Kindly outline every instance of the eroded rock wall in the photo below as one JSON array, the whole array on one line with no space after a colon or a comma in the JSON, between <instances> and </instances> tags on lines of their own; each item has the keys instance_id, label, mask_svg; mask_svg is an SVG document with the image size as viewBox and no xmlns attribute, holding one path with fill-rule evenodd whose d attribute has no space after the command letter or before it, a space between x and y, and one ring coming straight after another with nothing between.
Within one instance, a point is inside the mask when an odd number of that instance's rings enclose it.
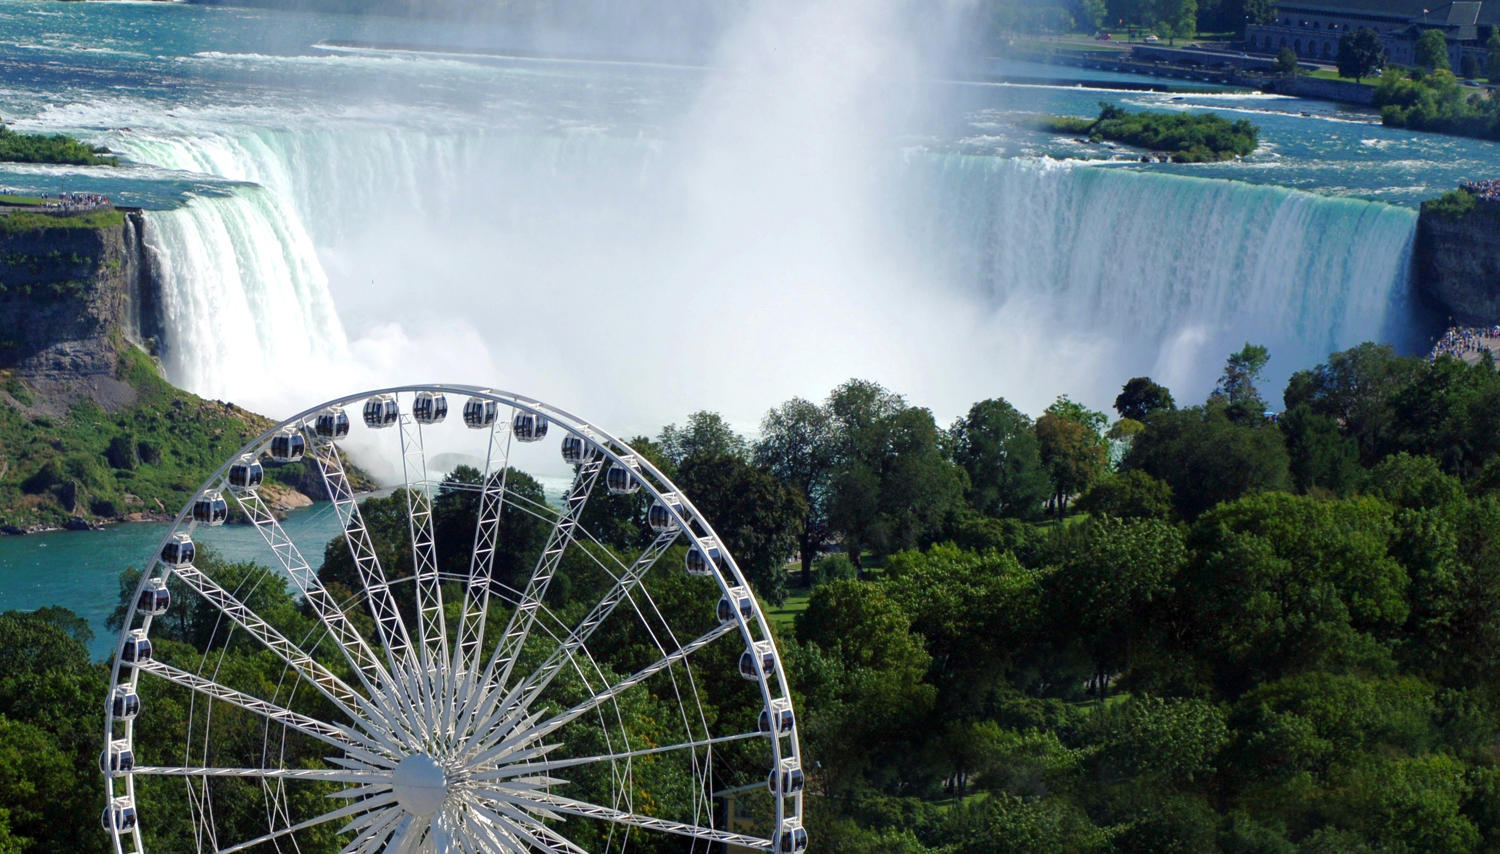
<instances>
[{"instance_id":1,"label":"eroded rock wall","mask_svg":"<svg viewBox=\"0 0 1500 854\"><path fill-rule=\"evenodd\" d=\"M1435 301L1449 314L1452 323L1469 326L1485 326L1500 324L1500 202L1479 201L1471 211L1457 218L1425 210L1419 218L1415 252L1417 287Z\"/></svg>"}]
</instances>

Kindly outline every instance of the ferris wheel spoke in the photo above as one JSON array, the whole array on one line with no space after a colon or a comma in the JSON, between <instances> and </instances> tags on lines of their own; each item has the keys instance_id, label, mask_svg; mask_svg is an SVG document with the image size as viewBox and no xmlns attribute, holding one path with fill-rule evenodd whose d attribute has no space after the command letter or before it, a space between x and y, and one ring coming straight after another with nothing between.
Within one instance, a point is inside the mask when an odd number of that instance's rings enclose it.
<instances>
[{"instance_id":1,"label":"ferris wheel spoke","mask_svg":"<svg viewBox=\"0 0 1500 854\"><path fill-rule=\"evenodd\" d=\"M552 529L523 595L511 615L506 628L488 662L483 678L476 684L480 687L493 687L497 693L503 693L515 662L529 634L548 587L578 527L579 518L603 467L602 459L597 458L578 467L573 483L565 499L563 512Z\"/></svg>"},{"instance_id":2,"label":"ferris wheel spoke","mask_svg":"<svg viewBox=\"0 0 1500 854\"><path fill-rule=\"evenodd\" d=\"M620 603L628 598L631 592L677 538L679 532L674 529L659 535L621 575L615 578L615 583L590 612L548 656L540 666L528 677L513 704L522 708L528 707L577 652L584 647L595 630L605 621Z\"/></svg>"},{"instance_id":3,"label":"ferris wheel spoke","mask_svg":"<svg viewBox=\"0 0 1500 854\"><path fill-rule=\"evenodd\" d=\"M355 721L363 718L353 710L360 706L363 698L341 679L284 636L211 578L191 564L171 567L170 571L202 598L214 606L231 620L273 652L335 705L347 716Z\"/></svg>"},{"instance_id":4,"label":"ferris wheel spoke","mask_svg":"<svg viewBox=\"0 0 1500 854\"><path fill-rule=\"evenodd\" d=\"M357 831L355 838L341 850L340 854L356 854L378 851L403 818L402 810L394 808L388 808L382 811L367 813L361 816L344 829L348 831Z\"/></svg>"},{"instance_id":5,"label":"ferris wheel spoke","mask_svg":"<svg viewBox=\"0 0 1500 854\"><path fill-rule=\"evenodd\" d=\"M770 840L635 814L543 792L505 793L496 795L512 803L526 807L542 807L558 813L602 820L617 824L670 833L713 842L718 842L768 851L773 846Z\"/></svg>"},{"instance_id":6,"label":"ferris wheel spoke","mask_svg":"<svg viewBox=\"0 0 1500 854\"><path fill-rule=\"evenodd\" d=\"M309 780L329 782L390 784L391 772L370 770L362 772L351 770L325 769L308 769L234 768L178 766L135 766L130 773L153 776L198 777L224 777L233 778Z\"/></svg>"},{"instance_id":7,"label":"ferris wheel spoke","mask_svg":"<svg viewBox=\"0 0 1500 854\"><path fill-rule=\"evenodd\" d=\"M399 419L406 503L416 589L418 634L420 642L420 661L429 671L448 662L448 648L444 612L433 531L432 505L421 425L405 413Z\"/></svg>"},{"instance_id":8,"label":"ferris wheel spoke","mask_svg":"<svg viewBox=\"0 0 1500 854\"><path fill-rule=\"evenodd\" d=\"M386 650L392 675L400 673L404 668L400 665L411 657L411 644L407 630L378 559L369 531L364 522L335 444L331 442L318 441L312 444L312 455L319 470L345 535L346 542L357 570L382 643Z\"/></svg>"},{"instance_id":9,"label":"ferris wheel spoke","mask_svg":"<svg viewBox=\"0 0 1500 854\"><path fill-rule=\"evenodd\" d=\"M149 673L193 691L228 703L251 712L325 742L376 765L393 765L392 759L383 754L385 747L366 740L348 728L322 722L272 703L251 696L155 660L137 662L136 667L143 672Z\"/></svg>"},{"instance_id":10,"label":"ferris wheel spoke","mask_svg":"<svg viewBox=\"0 0 1500 854\"><path fill-rule=\"evenodd\" d=\"M499 523L505 503L506 486L509 470L508 461L511 439L510 422L492 424L490 429L473 548L465 591L465 598L455 651L454 670L455 678L460 678L477 667L489 602L490 582L498 541Z\"/></svg>"},{"instance_id":11,"label":"ferris wheel spoke","mask_svg":"<svg viewBox=\"0 0 1500 854\"><path fill-rule=\"evenodd\" d=\"M473 813L473 819L469 823L494 849L502 854L531 854L528 843L516 838L513 832L512 823L502 819L491 810L484 809L471 798L468 805Z\"/></svg>"},{"instance_id":12,"label":"ferris wheel spoke","mask_svg":"<svg viewBox=\"0 0 1500 854\"><path fill-rule=\"evenodd\" d=\"M375 685L391 680L388 672L339 604L326 589L312 568L256 491L246 490L236 494L241 507L260 533L310 607L324 625L328 627L348 662L356 671L368 694L375 694Z\"/></svg>"},{"instance_id":13,"label":"ferris wheel spoke","mask_svg":"<svg viewBox=\"0 0 1500 854\"><path fill-rule=\"evenodd\" d=\"M288 827L227 847L217 849L213 854L228 854L278 839L303 830L343 818L355 815L394 802L395 797L392 793L370 799L338 809Z\"/></svg>"},{"instance_id":14,"label":"ferris wheel spoke","mask_svg":"<svg viewBox=\"0 0 1500 854\"><path fill-rule=\"evenodd\" d=\"M584 850L539 821L536 817L503 801L483 799L475 796L470 804L472 808L491 822L505 827L535 847L557 854L589 854ZM546 816L553 816L549 811L536 810Z\"/></svg>"},{"instance_id":15,"label":"ferris wheel spoke","mask_svg":"<svg viewBox=\"0 0 1500 854\"><path fill-rule=\"evenodd\" d=\"M514 761L498 769L476 773L470 777L475 780L497 780L534 774L601 762L620 761L642 756L706 747L714 745L764 737L763 733L755 732L742 733L631 751L530 763Z\"/></svg>"},{"instance_id":16,"label":"ferris wheel spoke","mask_svg":"<svg viewBox=\"0 0 1500 854\"><path fill-rule=\"evenodd\" d=\"M570 722L600 706L699 650L721 637L737 629L735 622L721 624L673 652L622 680L593 695L582 702L534 726L528 727L519 726L509 731L493 731L488 738L476 740L471 763L477 765L500 758L523 744L540 740ZM492 740L497 733L502 737L498 744ZM496 723L504 718L496 717Z\"/></svg>"}]
</instances>

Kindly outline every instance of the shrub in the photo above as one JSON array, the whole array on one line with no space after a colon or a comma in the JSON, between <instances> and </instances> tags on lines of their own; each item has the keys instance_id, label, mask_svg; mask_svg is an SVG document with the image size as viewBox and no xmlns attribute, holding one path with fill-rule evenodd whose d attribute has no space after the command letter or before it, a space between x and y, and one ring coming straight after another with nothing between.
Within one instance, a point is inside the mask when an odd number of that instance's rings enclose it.
<instances>
[{"instance_id":1,"label":"shrub","mask_svg":"<svg viewBox=\"0 0 1500 854\"><path fill-rule=\"evenodd\" d=\"M842 554L834 554L820 560L815 564L813 578L814 584L821 584L833 581L844 580L851 580L857 578L857 570L847 556Z\"/></svg>"},{"instance_id":2,"label":"shrub","mask_svg":"<svg viewBox=\"0 0 1500 854\"><path fill-rule=\"evenodd\" d=\"M38 471L23 481L21 485L23 492L34 495L42 493L63 479L62 467L54 457L45 461Z\"/></svg>"},{"instance_id":3,"label":"shrub","mask_svg":"<svg viewBox=\"0 0 1500 854\"><path fill-rule=\"evenodd\" d=\"M1476 197L1460 188L1447 193L1440 197L1424 201L1421 208L1424 213L1429 213L1444 217L1451 220L1457 220L1468 214L1475 208L1477 201Z\"/></svg>"},{"instance_id":4,"label":"shrub","mask_svg":"<svg viewBox=\"0 0 1500 854\"><path fill-rule=\"evenodd\" d=\"M134 470L140 463L140 456L138 452L137 444L132 437L124 435L118 435L111 439L105 456L114 469Z\"/></svg>"}]
</instances>

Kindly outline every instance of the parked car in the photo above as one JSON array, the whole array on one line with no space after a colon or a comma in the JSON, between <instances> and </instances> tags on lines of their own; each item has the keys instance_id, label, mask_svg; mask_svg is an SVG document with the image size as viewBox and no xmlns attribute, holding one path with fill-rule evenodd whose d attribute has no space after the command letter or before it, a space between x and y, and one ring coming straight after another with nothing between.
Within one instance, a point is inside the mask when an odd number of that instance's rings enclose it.
<instances>
[{"instance_id":1,"label":"parked car","mask_svg":"<svg viewBox=\"0 0 1500 854\"><path fill-rule=\"evenodd\" d=\"M1159 41L1159 39L1156 35L1152 34L1145 37L1144 41L1150 43L1154 43Z\"/></svg>"},{"instance_id":2,"label":"parked car","mask_svg":"<svg viewBox=\"0 0 1500 854\"><path fill-rule=\"evenodd\" d=\"M1111 40L1112 38L1111 34L1107 32L1103 32L1096 35L1096 40L1104 41Z\"/></svg>"}]
</instances>

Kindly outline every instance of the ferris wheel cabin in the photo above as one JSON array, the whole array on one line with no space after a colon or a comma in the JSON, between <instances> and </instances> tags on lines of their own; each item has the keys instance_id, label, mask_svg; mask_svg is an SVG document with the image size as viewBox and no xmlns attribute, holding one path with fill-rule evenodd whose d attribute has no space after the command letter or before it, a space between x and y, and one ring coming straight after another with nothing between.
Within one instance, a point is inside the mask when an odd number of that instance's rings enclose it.
<instances>
[{"instance_id":1,"label":"ferris wheel cabin","mask_svg":"<svg viewBox=\"0 0 1500 854\"><path fill-rule=\"evenodd\" d=\"M620 495L632 494L638 491L641 485L639 477L640 467L637 458L633 455L626 455L620 459L619 463L612 464L606 472L606 486L611 494Z\"/></svg>"},{"instance_id":2,"label":"ferris wheel cabin","mask_svg":"<svg viewBox=\"0 0 1500 854\"><path fill-rule=\"evenodd\" d=\"M709 577L713 575L715 568L723 570L726 564L723 550L716 539L711 537L706 537L701 540L701 546L696 543L689 548L685 560L687 575L702 577Z\"/></svg>"},{"instance_id":3,"label":"ferris wheel cabin","mask_svg":"<svg viewBox=\"0 0 1500 854\"><path fill-rule=\"evenodd\" d=\"M154 617L162 615L170 608L171 598L165 578L155 578L148 582L146 587L141 591L137 605L137 612Z\"/></svg>"},{"instance_id":4,"label":"ferris wheel cabin","mask_svg":"<svg viewBox=\"0 0 1500 854\"><path fill-rule=\"evenodd\" d=\"M328 440L341 439L348 435L350 428L350 419L346 412L340 407L335 406L325 410L317 415L314 422L314 433L318 438Z\"/></svg>"},{"instance_id":5,"label":"ferris wheel cabin","mask_svg":"<svg viewBox=\"0 0 1500 854\"><path fill-rule=\"evenodd\" d=\"M681 513L682 507L680 499L677 493L665 493L658 502L653 503L648 512L648 523L654 533L661 534L676 530L678 526L672 512Z\"/></svg>"},{"instance_id":6,"label":"ferris wheel cabin","mask_svg":"<svg viewBox=\"0 0 1500 854\"><path fill-rule=\"evenodd\" d=\"M133 753L128 740L120 739L111 742L109 747L100 754L100 769L107 776L130 773L134 767Z\"/></svg>"},{"instance_id":7,"label":"ferris wheel cabin","mask_svg":"<svg viewBox=\"0 0 1500 854\"><path fill-rule=\"evenodd\" d=\"M768 641L759 641L754 644L752 649L745 650L742 654L739 661L739 670L742 677L747 680L757 681L762 673L768 676L774 674L776 663L776 657L772 644ZM760 662L760 669L757 673L757 656Z\"/></svg>"},{"instance_id":8,"label":"ferris wheel cabin","mask_svg":"<svg viewBox=\"0 0 1500 854\"><path fill-rule=\"evenodd\" d=\"M515 415L512 424L513 434L518 441L525 442L534 442L542 440L547 435L549 423L545 415L522 411Z\"/></svg>"},{"instance_id":9,"label":"ferris wheel cabin","mask_svg":"<svg viewBox=\"0 0 1500 854\"><path fill-rule=\"evenodd\" d=\"M160 554L161 562L167 566L176 567L191 564L195 557L195 546L189 535L185 532L177 532L164 545Z\"/></svg>"},{"instance_id":10,"label":"ferris wheel cabin","mask_svg":"<svg viewBox=\"0 0 1500 854\"><path fill-rule=\"evenodd\" d=\"M125 833L135 830L137 823L137 817L136 810L130 798L124 797L113 800L104 810L101 817L101 824L106 831Z\"/></svg>"},{"instance_id":11,"label":"ferris wheel cabin","mask_svg":"<svg viewBox=\"0 0 1500 854\"><path fill-rule=\"evenodd\" d=\"M442 423L446 418L448 411L448 403L444 394L440 392L421 391L416 394L412 407L412 415L414 420L423 425L433 425Z\"/></svg>"},{"instance_id":12,"label":"ferris wheel cabin","mask_svg":"<svg viewBox=\"0 0 1500 854\"><path fill-rule=\"evenodd\" d=\"M376 395L367 400L363 409L363 418L367 426L373 429L379 429L389 427L397 423L399 412L396 400L392 395Z\"/></svg>"},{"instance_id":13,"label":"ferris wheel cabin","mask_svg":"<svg viewBox=\"0 0 1500 854\"><path fill-rule=\"evenodd\" d=\"M743 619L750 620L754 614L754 602L753 597L746 588L740 587L729 588L728 594L719 600L717 608L717 618L722 623L727 623L736 620L736 610Z\"/></svg>"},{"instance_id":14,"label":"ferris wheel cabin","mask_svg":"<svg viewBox=\"0 0 1500 854\"><path fill-rule=\"evenodd\" d=\"M792 731L794 726L793 710L790 699L784 698L777 698L772 700L770 709L762 710L759 717L758 728L761 733L771 736L774 725L776 735L784 735Z\"/></svg>"},{"instance_id":15,"label":"ferris wheel cabin","mask_svg":"<svg viewBox=\"0 0 1500 854\"><path fill-rule=\"evenodd\" d=\"M258 488L262 484L264 475L263 467L252 455L246 454L229 467L228 480L231 487L238 490L246 490Z\"/></svg>"},{"instance_id":16,"label":"ferris wheel cabin","mask_svg":"<svg viewBox=\"0 0 1500 854\"><path fill-rule=\"evenodd\" d=\"M270 445L270 454L273 459L279 462L288 463L300 461L304 456L306 448L305 438L299 432L285 431L272 438Z\"/></svg>"},{"instance_id":17,"label":"ferris wheel cabin","mask_svg":"<svg viewBox=\"0 0 1500 854\"><path fill-rule=\"evenodd\" d=\"M132 664L136 664L152 660L152 646L144 630L137 629L128 636L122 647L120 655L121 661Z\"/></svg>"},{"instance_id":18,"label":"ferris wheel cabin","mask_svg":"<svg viewBox=\"0 0 1500 854\"><path fill-rule=\"evenodd\" d=\"M132 687L122 686L114 690L109 701L109 714L114 721L128 721L134 719L140 712L140 699Z\"/></svg>"},{"instance_id":19,"label":"ferris wheel cabin","mask_svg":"<svg viewBox=\"0 0 1500 854\"><path fill-rule=\"evenodd\" d=\"M800 766L800 761L795 758L782 759L778 769L772 771L768 778L768 787L772 794L784 796L801 792L805 786L805 776Z\"/></svg>"},{"instance_id":20,"label":"ferris wheel cabin","mask_svg":"<svg viewBox=\"0 0 1500 854\"><path fill-rule=\"evenodd\" d=\"M208 492L195 499L192 515L195 522L206 526L215 527L222 525L228 519L228 506L226 501L219 492Z\"/></svg>"},{"instance_id":21,"label":"ferris wheel cabin","mask_svg":"<svg viewBox=\"0 0 1500 854\"><path fill-rule=\"evenodd\" d=\"M592 462L600 456L597 447L578 434L569 434L563 438L561 445L561 453L565 462L571 465L577 466Z\"/></svg>"},{"instance_id":22,"label":"ferris wheel cabin","mask_svg":"<svg viewBox=\"0 0 1500 854\"><path fill-rule=\"evenodd\" d=\"M783 830L777 842L776 854L800 854L806 850L808 843L808 836L806 831L801 825L799 819L789 819L783 825Z\"/></svg>"},{"instance_id":23,"label":"ferris wheel cabin","mask_svg":"<svg viewBox=\"0 0 1500 854\"><path fill-rule=\"evenodd\" d=\"M483 429L491 426L496 422L498 414L498 405L495 401L471 396L466 402L463 411L463 418L466 426L472 429Z\"/></svg>"}]
</instances>

